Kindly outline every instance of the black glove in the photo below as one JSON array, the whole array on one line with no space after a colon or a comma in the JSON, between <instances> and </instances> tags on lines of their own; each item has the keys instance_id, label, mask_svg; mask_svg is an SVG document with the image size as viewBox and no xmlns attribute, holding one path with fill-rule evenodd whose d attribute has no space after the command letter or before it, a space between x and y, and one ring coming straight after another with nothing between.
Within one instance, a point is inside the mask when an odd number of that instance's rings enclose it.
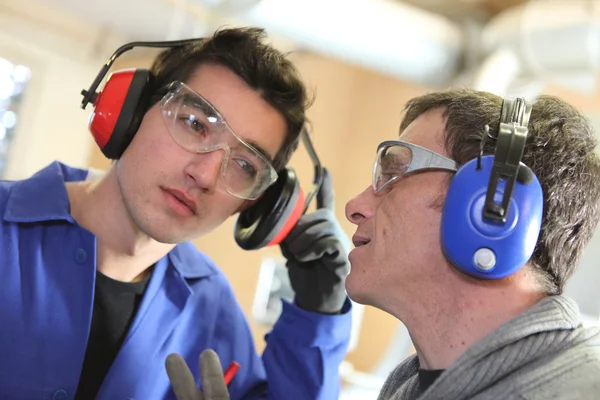
<instances>
[{"instance_id":1,"label":"black glove","mask_svg":"<svg viewBox=\"0 0 600 400\"><path fill-rule=\"evenodd\" d=\"M288 271L291 285L295 293L296 304L304 310L326 314L336 314L340 312L346 298L345 281L350 269L348 254L351 248L349 237L344 232L334 214L334 196L331 178L329 171L325 169L323 183L317 195L317 210L313 212L302 216L294 228L280 245L282 253L287 260Z\"/></svg>"},{"instance_id":2,"label":"black glove","mask_svg":"<svg viewBox=\"0 0 600 400\"><path fill-rule=\"evenodd\" d=\"M168 376L172 386L175 395L178 400L229 400L230 396L225 382L221 364L218 356L212 349L207 349L200 354L200 372L204 393L201 393L196 385L195 380L185 361L180 355L173 353L168 356L165 363Z\"/></svg>"}]
</instances>

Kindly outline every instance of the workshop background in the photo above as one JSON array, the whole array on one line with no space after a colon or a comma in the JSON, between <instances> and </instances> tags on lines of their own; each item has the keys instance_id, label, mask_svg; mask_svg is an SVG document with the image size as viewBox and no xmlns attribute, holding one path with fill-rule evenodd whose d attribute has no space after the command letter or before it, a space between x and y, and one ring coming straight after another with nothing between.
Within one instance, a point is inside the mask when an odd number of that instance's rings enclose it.
<instances>
[{"instance_id":1,"label":"workshop background","mask_svg":"<svg viewBox=\"0 0 600 400\"><path fill-rule=\"evenodd\" d=\"M309 111L314 144L324 165L331 170L336 191L336 213L349 236L355 229L344 217L344 204L370 183L373 158L378 142L396 136L402 108L407 99L427 91L456 86L468 86L506 96L548 94L559 95L587 114L600 132L600 1L594 0L101 0L0 0L0 174L3 179L23 179L56 159L74 166L104 169L110 164L95 146L86 126L90 111L80 109L81 89L87 89L105 61L118 46L133 40L169 40L207 35L222 25L257 25L265 28L276 46L290 53L317 100ZM194 242L215 260L227 275L250 322L259 351L264 347L263 337L278 312L278 297L288 294L280 252L274 248L247 253L236 246L233 237L234 217L215 232ZM370 307L356 307L354 341L343 367L344 391L341 399L375 399L384 378L397 363L413 351L406 329L392 317ZM600 234L596 235L585 254L580 270L566 288L591 323L599 323L600 317L600 271L595 260L600 259ZM135 49L120 57L112 69L149 66L156 49ZM312 166L302 146L291 161L305 187L311 186Z\"/></svg>"}]
</instances>

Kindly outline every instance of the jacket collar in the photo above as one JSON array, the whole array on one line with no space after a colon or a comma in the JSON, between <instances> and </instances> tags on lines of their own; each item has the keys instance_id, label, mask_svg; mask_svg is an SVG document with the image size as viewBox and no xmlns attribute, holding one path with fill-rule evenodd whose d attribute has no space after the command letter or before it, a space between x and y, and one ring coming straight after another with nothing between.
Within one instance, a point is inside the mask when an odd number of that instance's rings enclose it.
<instances>
[{"instance_id":1,"label":"jacket collar","mask_svg":"<svg viewBox=\"0 0 600 400\"><path fill-rule=\"evenodd\" d=\"M82 169L69 167L59 162L53 162L29 178L14 182L8 196L4 217L6 222L39 222L55 220L65 220L74 222L70 214L70 204L64 182L85 180L88 175L88 171Z\"/></svg>"},{"instance_id":2,"label":"jacket collar","mask_svg":"<svg viewBox=\"0 0 600 400\"><path fill-rule=\"evenodd\" d=\"M213 261L206 255L198 250L195 245L190 242L185 242L177 245L168 255L170 262L184 279L194 279L203 278L212 275L217 274L219 271Z\"/></svg>"},{"instance_id":3,"label":"jacket collar","mask_svg":"<svg viewBox=\"0 0 600 400\"><path fill-rule=\"evenodd\" d=\"M13 182L9 193L3 218L6 222L27 223L62 220L77 224L70 214L70 204L65 185L66 182L86 180L94 176L94 171L71 167L59 162L53 162L27 179ZM217 269L208 257L198 251L192 243L183 243L176 246L168 255L170 262L183 278L188 279L202 278L217 273Z\"/></svg>"}]
</instances>

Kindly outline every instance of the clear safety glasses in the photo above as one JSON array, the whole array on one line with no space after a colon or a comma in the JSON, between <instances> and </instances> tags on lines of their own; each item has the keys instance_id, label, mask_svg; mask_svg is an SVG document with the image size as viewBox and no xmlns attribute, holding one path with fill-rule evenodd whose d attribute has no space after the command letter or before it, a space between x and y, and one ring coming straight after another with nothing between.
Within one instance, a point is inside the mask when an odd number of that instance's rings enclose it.
<instances>
[{"instance_id":1,"label":"clear safety glasses","mask_svg":"<svg viewBox=\"0 0 600 400\"><path fill-rule=\"evenodd\" d=\"M268 158L258 150L238 137L232 130L224 119L209 102L182 82L174 82L169 86L167 94L162 98L160 105L163 118L172 137L182 148L193 153L206 153L222 149L225 153L221 167L221 179L226 190L231 194L239 198L251 200L257 199L267 188L277 180L277 173Z\"/></svg>"},{"instance_id":2,"label":"clear safety glasses","mask_svg":"<svg viewBox=\"0 0 600 400\"><path fill-rule=\"evenodd\" d=\"M397 180L404 175L414 172L428 170L444 170L456 172L458 168L456 162L448 158L423 147L399 140L389 140L379 144L373 169L372 184L375 193L379 192L389 185Z\"/></svg>"}]
</instances>

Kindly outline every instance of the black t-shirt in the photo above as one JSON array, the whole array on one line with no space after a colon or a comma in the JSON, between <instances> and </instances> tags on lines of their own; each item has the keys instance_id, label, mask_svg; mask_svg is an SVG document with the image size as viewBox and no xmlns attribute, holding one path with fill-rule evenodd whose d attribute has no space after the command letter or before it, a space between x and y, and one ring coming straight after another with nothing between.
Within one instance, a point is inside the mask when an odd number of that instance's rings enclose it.
<instances>
[{"instance_id":1,"label":"black t-shirt","mask_svg":"<svg viewBox=\"0 0 600 400\"><path fill-rule=\"evenodd\" d=\"M137 282L123 282L114 280L97 271L96 278L95 291L90 333L75 400L93 400L96 396L109 369L117 355L140 304L149 279L150 273L144 280Z\"/></svg>"},{"instance_id":2,"label":"black t-shirt","mask_svg":"<svg viewBox=\"0 0 600 400\"><path fill-rule=\"evenodd\" d=\"M444 371L443 369L439 370L435 370L419 369L419 384L420 392L422 393L426 391Z\"/></svg>"}]
</instances>

